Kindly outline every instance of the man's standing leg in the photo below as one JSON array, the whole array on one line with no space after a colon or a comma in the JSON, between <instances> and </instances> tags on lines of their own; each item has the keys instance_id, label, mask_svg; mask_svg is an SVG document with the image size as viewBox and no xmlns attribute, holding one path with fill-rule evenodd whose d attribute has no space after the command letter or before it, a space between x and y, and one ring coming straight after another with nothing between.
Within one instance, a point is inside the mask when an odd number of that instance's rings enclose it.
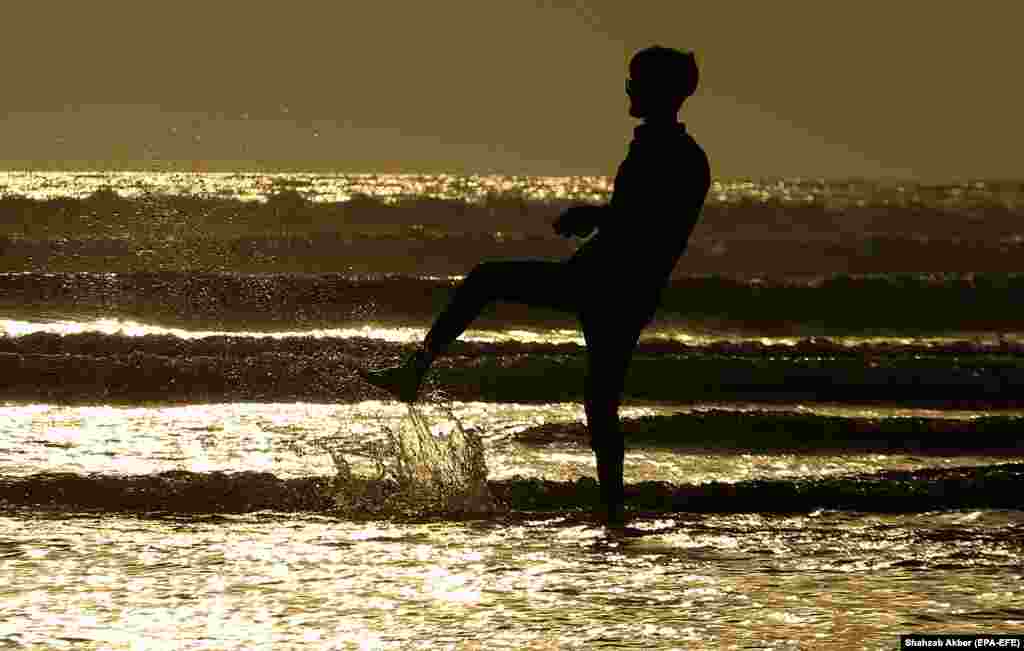
<instances>
[{"instance_id":1,"label":"man's standing leg","mask_svg":"<svg viewBox=\"0 0 1024 651\"><path fill-rule=\"evenodd\" d=\"M620 428L619 409L627 372L641 329L600 323L589 324L584 322L584 332L587 342L587 368L585 382L585 407L591 446L595 454L602 505L609 524L618 525L624 522L624 483L623 476L624 454L624 437Z\"/></svg>"}]
</instances>

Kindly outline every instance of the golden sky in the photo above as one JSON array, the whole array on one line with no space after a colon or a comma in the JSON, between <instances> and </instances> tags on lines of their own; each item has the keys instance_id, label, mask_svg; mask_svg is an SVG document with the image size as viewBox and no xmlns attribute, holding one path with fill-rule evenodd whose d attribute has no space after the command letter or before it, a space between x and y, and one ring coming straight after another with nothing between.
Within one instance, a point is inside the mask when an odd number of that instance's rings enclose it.
<instances>
[{"instance_id":1,"label":"golden sky","mask_svg":"<svg viewBox=\"0 0 1024 651\"><path fill-rule=\"evenodd\" d=\"M1021 178L1023 92L1019 68L1024 58L1024 3L1009 0L812 2L556 0L413 0L252 2L183 0L175 3L55 0L5 3L0 51L3 60L0 113L0 167L19 168L301 169L350 171L489 172L537 174L611 174L624 153L635 121L627 116L623 84L629 54L652 43L696 50L702 70L702 85L680 116L709 153L716 176L908 177L922 179Z\"/></svg>"}]
</instances>

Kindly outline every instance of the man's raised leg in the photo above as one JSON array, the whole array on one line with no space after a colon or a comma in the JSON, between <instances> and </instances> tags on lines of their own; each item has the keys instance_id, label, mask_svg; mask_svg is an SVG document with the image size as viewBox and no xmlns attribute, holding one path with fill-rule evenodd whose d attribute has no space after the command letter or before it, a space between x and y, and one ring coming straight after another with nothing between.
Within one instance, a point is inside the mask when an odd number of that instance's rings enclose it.
<instances>
[{"instance_id":1,"label":"man's raised leg","mask_svg":"<svg viewBox=\"0 0 1024 651\"><path fill-rule=\"evenodd\" d=\"M419 349L402 365L377 371L363 371L359 374L369 382L390 392L406 402L414 402L422 380L435 358L444 352L451 343L457 339L490 303L497 301L514 302L577 313L579 292L572 278L573 270L564 262L526 259L480 262L463 280L445 310L437 317Z\"/></svg>"}]
</instances>

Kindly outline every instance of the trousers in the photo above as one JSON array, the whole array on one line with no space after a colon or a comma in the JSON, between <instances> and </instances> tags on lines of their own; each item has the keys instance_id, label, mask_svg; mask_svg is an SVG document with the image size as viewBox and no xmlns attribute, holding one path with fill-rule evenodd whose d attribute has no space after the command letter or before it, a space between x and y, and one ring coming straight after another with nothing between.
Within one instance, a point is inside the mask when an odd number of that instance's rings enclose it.
<instances>
[{"instance_id":1,"label":"trousers","mask_svg":"<svg viewBox=\"0 0 1024 651\"><path fill-rule=\"evenodd\" d=\"M471 271L457 288L448 306L436 319L426 337L425 347L436 356L457 339L489 304L498 301L519 303L574 313L580 322L586 343L586 374L584 380L584 401L590 445L595 454L602 501L609 507L623 503L623 474L624 440L620 427L619 410L627 371L641 332L653 315L653 305L639 305L629 299L635 292L618 291L598 281L579 266L567 261L521 259L481 262Z\"/></svg>"}]
</instances>

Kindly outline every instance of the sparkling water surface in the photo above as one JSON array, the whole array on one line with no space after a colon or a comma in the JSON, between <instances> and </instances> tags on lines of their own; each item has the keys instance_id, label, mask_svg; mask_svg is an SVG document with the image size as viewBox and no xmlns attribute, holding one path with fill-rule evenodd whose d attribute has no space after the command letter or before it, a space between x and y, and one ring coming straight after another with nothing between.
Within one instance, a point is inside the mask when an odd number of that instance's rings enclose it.
<instances>
[{"instance_id":1,"label":"sparkling water surface","mask_svg":"<svg viewBox=\"0 0 1024 651\"><path fill-rule=\"evenodd\" d=\"M349 405L251 403L137 407L105 406L70 406L8 403L0 405L0 466L8 477L25 476L39 471L84 473L151 474L170 470L270 472L281 478L332 475L335 469L327 449L361 451L367 442L381 440L386 428L406 418L406 407L394 402L367 401ZM675 483L732 482L754 479L774 479L1015 462L1024 462L1024 458L978 455L938 456L871 452L804 454L707 451L687 442L686 432L680 432L677 440L654 447L631 446L624 471L628 482L667 481ZM455 402L451 406L461 426L484 439L490 479L506 479L517 476L569 481L595 474L593 454L583 442L557 440L541 447L517 442L513 435L535 425L586 420L581 406L572 402L537 405ZM773 404L768 409L851 416L920 417L936 411L877 407L867 408ZM623 419L704 410L710 406L625 405L620 412ZM353 456L354 471L369 475L373 466L370 458ZM991 413L961 410L941 416L968 419ZM440 408L420 408L442 426L446 417ZM765 409L763 405L732 405L737 410Z\"/></svg>"},{"instance_id":2,"label":"sparkling water surface","mask_svg":"<svg viewBox=\"0 0 1024 651\"><path fill-rule=\"evenodd\" d=\"M0 647L23 649L702 649L894 649L900 632L1024 633L1024 514L1019 510L972 509L893 514L817 510L795 515L682 513L634 520L629 535L608 531L575 512L511 512L470 519L352 521L334 513L160 514L134 514L0 505ZM281 479L331 475L337 470L329 450L357 452L404 418L405 408L389 401L347 403L92 404L0 403L0 475L6 479L47 472L145 476L169 470L270 472ZM322 209L317 220L330 218L323 206L367 195L386 203L420 197L482 204L492 199L603 201L611 190L610 179L432 175L225 174L0 172L0 199L46 201L63 197L95 197L95 220L76 215L66 224L116 240L147 235L167 246L169 259L192 260L182 242L209 236L207 214L187 214L197 197L262 203L288 188ZM759 223L777 206L810 207L808 224L766 225L756 238L839 239L833 218L859 238L872 229L903 228L904 217L940 210L950 219L927 221L960 237L960 225L998 214L989 226L994 241L1020 246L1019 214L1024 185L975 182L934 186L797 180L715 182L707 203L723 215L733 206ZM707 450L688 444L683 430L672 443L628 449L626 481L735 482L1004 463L1024 459L981 455L944 456L865 452L805 454ZM515 434L534 426L583 420L582 405L458 402L450 405L462 426L483 439L490 480L519 476L565 481L594 475L593 455L582 441L561 438L545 445L519 442ZM297 321L274 324L273 331L203 330L176 323L156 325L131 316L76 312L73 299L52 310L41 300L36 308L0 313L0 336L99 332L121 336L164 335L186 340L215 335L359 337L407 345L423 338L422 323L344 324L313 331ZM706 409L785 410L847 417L974 419L994 412L827 404L628 404L621 411L628 418ZM992 346L1023 340L1015 323L991 332L918 332L913 336L839 335L833 342L846 346L871 343L937 346L966 341ZM466 341L583 344L577 330L520 326L467 332ZM647 334L695 345L739 341L794 345L798 336L687 330L676 322ZM56 207L39 218L16 216L5 232L17 245L37 239L62 243ZM230 204L222 237L253 235L251 206ZM722 220L693 239L716 255L728 250L731 221ZM144 217L122 223L101 206L111 191L136 202ZM127 250L132 270L149 271L147 241ZM436 212L423 217L402 213L423 239ZM371 459L352 453L354 471L372 473ZM442 267L415 270L424 277L458 278ZM501 210L523 221L515 201ZM440 408L424 408L433 419L444 421ZM77 272L75 259L51 258ZM184 198L151 204L148 197ZM548 215L542 204L530 218Z\"/></svg>"},{"instance_id":3,"label":"sparkling water surface","mask_svg":"<svg viewBox=\"0 0 1024 651\"><path fill-rule=\"evenodd\" d=\"M631 537L618 536L573 513L500 513L474 520L354 522L332 513L290 514L268 511L237 515L139 515L4 506L0 518L0 640L15 649L491 649L892 648L900 632L1022 632L1024 518L1020 511L951 510L899 516L820 510L795 516L761 514L707 515L689 513L635 520ZM112 475L153 474L169 470L270 472L281 478L331 476L336 470L329 449L358 450L405 417L404 405L373 400L348 404L266 403L79 405L12 402L0 404L0 469L8 479L43 472ZM700 449L679 432L678 441L629 448L625 470L627 482L657 480L688 484L811 477L1024 461L978 454L946 456L862 452L805 454ZM490 480L529 477L566 481L595 476L593 455L582 441L567 439L540 445L516 441L515 434L538 425L583 421L582 405L457 402L450 405L463 427L483 438ZM993 412L827 404L629 404L621 410L626 419L708 409L786 411L869 418L930 417L970 420ZM358 335L413 340L422 330L397 327ZM62 334L96 330L73 320L51 331ZM352 454L353 470L372 475L371 459ZM437 423L444 420L442 407L423 407ZM146 334L121 324L111 333Z\"/></svg>"},{"instance_id":4,"label":"sparkling water surface","mask_svg":"<svg viewBox=\"0 0 1024 651\"><path fill-rule=\"evenodd\" d=\"M426 334L426 329L421 327L388 326L368 323L349 327L266 331L244 330L206 330L145 323L129 319L110 318L92 319L50 317L33 320L3 318L0 314L0 336L16 337L36 333L68 334L91 333L126 336L171 335L187 340L216 336L268 337L278 339L291 337L338 338L364 337L393 343L418 344ZM1004 342L1024 343L1024 332L956 332L937 335L900 336L857 335L833 336L827 338L836 345L851 347L867 344L938 346L967 341L977 345L992 346ZM643 340L667 340L694 346L723 342L756 342L766 346L780 345L795 346L801 339L796 336L761 336L752 339L748 333L698 332L654 321L644 332ZM471 328L460 337L461 341L488 343L529 343L586 345L580 329L572 328L539 329L521 328L480 329Z\"/></svg>"},{"instance_id":5,"label":"sparkling water surface","mask_svg":"<svg viewBox=\"0 0 1024 651\"><path fill-rule=\"evenodd\" d=\"M512 649L615 648L804 648L816 641L833 648L891 648L899 631L1024 631L1024 610L1020 609L1024 518L1019 511L973 510L894 515L820 511L798 516L680 514L671 518L634 521L634 537L618 537L572 514L499 514L478 520L359 524L326 514L251 513L243 515L145 516L12 509L0 517L0 573L4 594L0 637L16 648ZM164 470L262 470L283 477L333 474L328 447L355 448L406 413L397 403L370 401L351 405L262 404L114 407L6 403L0 410L0 466L8 476L47 470L111 474L155 473ZM1006 462L1006 457L921 458L897 454L802 455L705 453L681 448L631 449L627 457L627 482L655 479L695 483ZM562 480L594 475L592 455L581 442L531 446L515 442L514 433L531 425L582 418L579 405L452 404L462 426L483 436L491 479L520 475ZM631 405L622 410L627 417L679 411L683 407ZM437 422L443 420L440 408L424 409ZM866 411L885 416L899 415L876 407Z\"/></svg>"},{"instance_id":6,"label":"sparkling water surface","mask_svg":"<svg viewBox=\"0 0 1024 651\"><path fill-rule=\"evenodd\" d=\"M4 587L0 638L13 648L472 649L894 648L898 632L1008 632L1024 630L1019 550L1023 519L1019 511L967 511L895 516L824 512L792 517L758 515L692 516L645 522L640 537L616 538L595 527L559 517L414 524L357 524L320 516L289 516L267 512L206 518L146 518L68 514L0 516L0 576Z\"/></svg>"}]
</instances>

